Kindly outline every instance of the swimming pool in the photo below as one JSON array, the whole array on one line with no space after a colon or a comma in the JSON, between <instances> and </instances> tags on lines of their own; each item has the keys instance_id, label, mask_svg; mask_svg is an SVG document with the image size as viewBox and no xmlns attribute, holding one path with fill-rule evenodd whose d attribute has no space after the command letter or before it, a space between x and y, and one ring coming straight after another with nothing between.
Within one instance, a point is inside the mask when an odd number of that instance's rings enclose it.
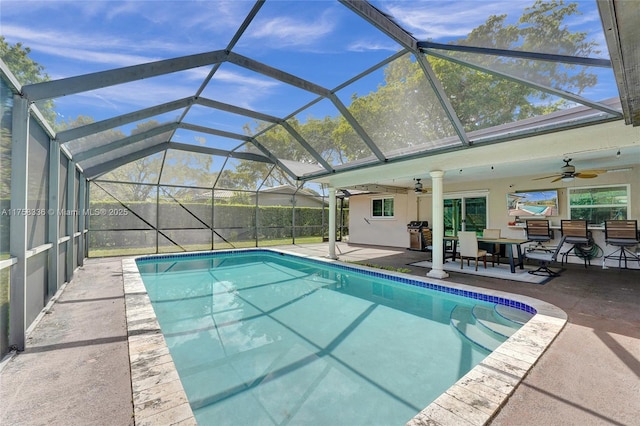
<instances>
[{"instance_id":1,"label":"swimming pool","mask_svg":"<svg viewBox=\"0 0 640 426\"><path fill-rule=\"evenodd\" d=\"M522 312L535 313L535 307L516 300L427 282L400 274L391 274L318 260L310 260L266 250L252 250L171 256L155 256L138 260L138 267L145 281L147 293L196 418L201 424L215 423L280 424L404 424L467 373L486 359L488 341L480 341L469 329L471 325L482 327L496 318L487 316L499 305L501 314L509 315L510 305ZM252 270L248 276L238 279L238 272ZM171 286L177 276L180 286ZM505 328L510 320L499 323ZM444 346L449 352L436 351Z\"/></svg>"}]
</instances>

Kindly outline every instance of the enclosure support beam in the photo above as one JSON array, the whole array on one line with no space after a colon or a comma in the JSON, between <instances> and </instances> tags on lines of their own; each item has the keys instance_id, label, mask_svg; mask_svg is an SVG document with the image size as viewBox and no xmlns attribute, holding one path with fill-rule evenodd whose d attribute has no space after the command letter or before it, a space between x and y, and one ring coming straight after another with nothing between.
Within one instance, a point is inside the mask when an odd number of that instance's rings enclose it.
<instances>
[{"instance_id":1,"label":"enclosure support beam","mask_svg":"<svg viewBox=\"0 0 640 426\"><path fill-rule=\"evenodd\" d=\"M329 241L329 252L328 257L331 259L337 259L336 250L336 188L332 187L329 187L329 227L328 231Z\"/></svg>"},{"instance_id":2,"label":"enclosure support beam","mask_svg":"<svg viewBox=\"0 0 640 426\"><path fill-rule=\"evenodd\" d=\"M66 232L69 237L67 241L66 254L66 273L65 278L66 282L70 282L73 276L74 266L74 225L75 189L75 162L70 160L69 159L67 170L67 200L64 212L66 224Z\"/></svg>"},{"instance_id":3,"label":"enclosure support beam","mask_svg":"<svg viewBox=\"0 0 640 426\"><path fill-rule=\"evenodd\" d=\"M83 233L85 240L85 245L83 255L83 257L87 258L89 254L89 238L88 227L89 229L88 223L89 217L85 216L83 220ZM85 179L85 206L90 209L90 185L88 181L86 181L86 175L82 178Z\"/></svg>"},{"instance_id":4,"label":"enclosure support beam","mask_svg":"<svg viewBox=\"0 0 640 426\"><path fill-rule=\"evenodd\" d=\"M429 172L432 179L432 269L426 275L430 277L442 279L450 276L443 270L444 256L444 214L443 191L443 182L444 172L439 170Z\"/></svg>"},{"instance_id":5,"label":"enclosure support beam","mask_svg":"<svg viewBox=\"0 0 640 426\"><path fill-rule=\"evenodd\" d=\"M9 346L19 351L24 351L26 340L26 296L27 274L27 214L13 214L10 218L10 255L18 261L11 267L10 288L10 307ZM29 120L29 108L27 100L15 94L14 98L12 124L11 163L11 212L26 212L27 206L28 168Z\"/></svg>"},{"instance_id":6,"label":"enclosure support beam","mask_svg":"<svg viewBox=\"0 0 640 426\"><path fill-rule=\"evenodd\" d=\"M47 296L50 297L56 293L60 284L58 280L59 249L58 245L59 235L59 222L58 217L60 206L59 200L60 168L60 158L61 152L59 143L50 138L49 157L49 181L48 210L48 237L47 242L53 245L49 252L48 271L48 287Z\"/></svg>"},{"instance_id":7,"label":"enclosure support beam","mask_svg":"<svg viewBox=\"0 0 640 426\"><path fill-rule=\"evenodd\" d=\"M55 98L98 89L111 86L182 71L225 61L228 54L222 50L214 51L153 62L110 70L27 85L23 87L23 94L32 101Z\"/></svg>"},{"instance_id":8,"label":"enclosure support beam","mask_svg":"<svg viewBox=\"0 0 640 426\"><path fill-rule=\"evenodd\" d=\"M85 252L85 243L86 235L85 230L86 218L85 214L86 206L86 180L83 173L80 173L79 185L78 202L78 229L80 233L78 247L77 252L78 262L78 266L83 266L84 262Z\"/></svg>"}]
</instances>

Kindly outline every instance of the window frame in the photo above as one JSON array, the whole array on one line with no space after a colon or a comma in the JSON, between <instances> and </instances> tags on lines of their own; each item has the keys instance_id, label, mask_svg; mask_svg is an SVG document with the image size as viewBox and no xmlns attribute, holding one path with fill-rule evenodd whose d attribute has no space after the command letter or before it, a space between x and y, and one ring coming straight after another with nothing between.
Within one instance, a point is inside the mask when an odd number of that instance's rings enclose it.
<instances>
[{"instance_id":1,"label":"window frame","mask_svg":"<svg viewBox=\"0 0 640 426\"><path fill-rule=\"evenodd\" d=\"M382 220L395 219L395 196L383 196L381 197L375 197L371 198L370 207L370 218L374 220ZM382 209L381 211L382 215L374 215L374 211L375 213L374 204L377 200L382 202ZM385 215L385 205L388 200L392 201L391 202L391 215Z\"/></svg>"},{"instance_id":2,"label":"window frame","mask_svg":"<svg viewBox=\"0 0 640 426\"><path fill-rule=\"evenodd\" d=\"M568 213L567 215L569 219L574 219L572 214L574 209L605 208L620 208L624 207L626 211L625 214L625 218L620 218L624 220L628 219L631 209L631 185L627 183L621 183L617 184L612 184L591 186L569 187L567 189L567 207ZM624 188L626 193L626 204L604 204L582 205L571 205L572 192L579 190L583 191L586 190L597 190L606 189L608 188ZM594 223L589 220L589 225L599 225L602 223Z\"/></svg>"}]
</instances>

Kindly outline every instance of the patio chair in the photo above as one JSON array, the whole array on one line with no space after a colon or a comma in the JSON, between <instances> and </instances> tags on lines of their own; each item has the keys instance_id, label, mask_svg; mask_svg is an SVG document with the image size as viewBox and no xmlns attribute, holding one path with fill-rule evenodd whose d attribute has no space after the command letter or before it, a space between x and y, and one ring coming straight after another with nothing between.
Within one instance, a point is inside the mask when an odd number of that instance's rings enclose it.
<instances>
[{"instance_id":1,"label":"patio chair","mask_svg":"<svg viewBox=\"0 0 640 426\"><path fill-rule=\"evenodd\" d=\"M552 235L549 224L549 220L526 220L526 237L528 241L536 243L532 246L528 246L528 250L538 250L551 251L544 247L543 243L548 242L552 239Z\"/></svg>"},{"instance_id":2,"label":"patio chair","mask_svg":"<svg viewBox=\"0 0 640 426\"><path fill-rule=\"evenodd\" d=\"M528 273L541 276L547 276L554 277L559 275L559 273L552 271L549 266L557 261L557 257L565 241L565 237L563 236L558 244L553 251L548 250L542 251L531 251L525 252L525 258L538 261L539 265L538 269L530 271Z\"/></svg>"},{"instance_id":3,"label":"patio chair","mask_svg":"<svg viewBox=\"0 0 640 426\"><path fill-rule=\"evenodd\" d=\"M470 259L475 259L475 270L478 271L478 259L483 258L484 267L486 270L486 259L487 251L478 248L478 243L476 233L473 231L462 231L458 233L458 241L460 253L460 258L461 270L463 267L464 259L467 259L468 267L470 263Z\"/></svg>"},{"instance_id":4,"label":"patio chair","mask_svg":"<svg viewBox=\"0 0 640 426\"><path fill-rule=\"evenodd\" d=\"M501 247L504 247L499 244L488 242L480 242L479 247L486 250L487 254L491 255L492 259L492 263L496 263L500 266ZM501 229L483 229L482 237L485 239L497 239L501 238Z\"/></svg>"},{"instance_id":5,"label":"patio chair","mask_svg":"<svg viewBox=\"0 0 640 426\"><path fill-rule=\"evenodd\" d=\"M568 256L573 255L583 259L585 268L587 268L587 262L590 266L590 261L591 257L589 253L592 243L591 235L587 228L587 220L561 220L561 234L566 237L564 242L573 246L562 254L561 259L561 264L568 260Z\"/></svg>"},{"instance_id":6,"label":"patio chair","mask_svg":"<svg viewBox=\"0 0 640 426\"><path fill-rule=\"evenodd\" d=\"M619 247L617 250L605 256L603 262L611 258L618 258L618 267L620 267L623 259L625 263L625 269L628 269L627 262L630 259L640 262L640 256L627 248L637 246L640 242L638 234L637 220L607 220L605 223L605 241L607 245Z\"/></svg>"}]
</instances>

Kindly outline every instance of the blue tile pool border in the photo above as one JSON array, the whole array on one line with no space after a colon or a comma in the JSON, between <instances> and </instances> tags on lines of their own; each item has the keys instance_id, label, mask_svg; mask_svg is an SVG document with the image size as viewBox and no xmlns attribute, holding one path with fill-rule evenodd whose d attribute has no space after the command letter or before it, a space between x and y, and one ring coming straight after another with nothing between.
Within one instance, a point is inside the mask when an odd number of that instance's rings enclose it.
<instances>
[{"instance_id":1,"label":"blue tile pool border","mask_svg":"<svg viewBox=\"0 0 640 426\"><path fill-rule=\"evenodd\" d=\"M510 299L441 285L418 280L402 276L371 270L361 266L351 266L328 260L306 257L269 249L237 249L235 250L225 250L162 255L151 255L136 258L136 262L141 264L155 262L165 260L175 260L197 258L212 258L237 255L262 254L280 255L303 260L320 265L373 277L386 279L395 282L468 298L506 306L527 312L534 315L538 312L535 308L525 303Z\"/></svg>"}]
</instances>

